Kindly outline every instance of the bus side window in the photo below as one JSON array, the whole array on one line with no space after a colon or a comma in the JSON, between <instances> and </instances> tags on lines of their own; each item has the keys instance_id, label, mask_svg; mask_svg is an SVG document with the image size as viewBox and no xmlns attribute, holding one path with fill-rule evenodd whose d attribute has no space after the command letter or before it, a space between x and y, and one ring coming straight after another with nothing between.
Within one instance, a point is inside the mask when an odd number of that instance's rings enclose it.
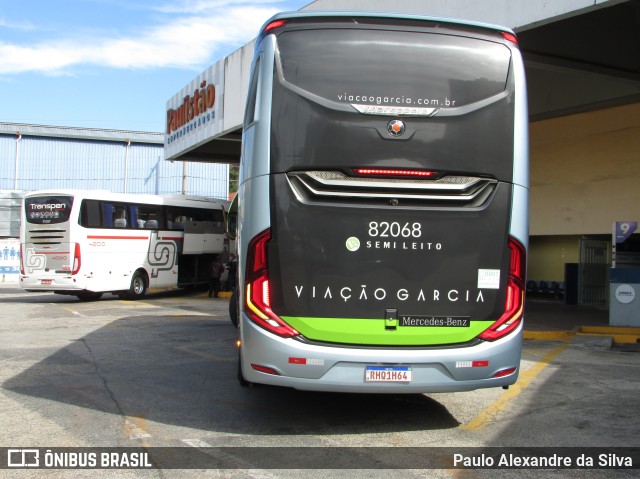
<instances>
[{"instance_id":1,"label":"bus side window","mask_svg":"<svg viewBox=\"0 0 640 479\"><path fill-rule=\"evenodd\" d=\"M125 228L128 226L126 206L118 204L114 206L113 215L113 223L114 227L119 228Z\"/></svg>"},{"instance_id":2,"label":"bus side window","mask_svg":"<svg viewBox=\"0 0 640 479\"><path fill-rule=\"evenodd\" d=\"M154 205L140 205L138 211L138 217L137 221L138 227L144 227L144 229L164 229L164 225L162 212L162 208L158 206Z\"/></svg>"},{"instance_id":3,"label":"bus side window","mask_svg":"<svg viewBox=\"0 0 640 479\"><path fill-rule=\"evenodd\" d=\"M114 207L112 203L102 202L102 222L101 227L113 227L114 211Z\"/></svg>"},{"instance_id":4,"label":"bus side window","mask_svg":"<svg viewBox=\"0 0 640 479\"><path fill-rule=\"evenodd\" d=\"M108 202L102 202L102 227L127 228L129 223L126 206L123 204L116 204Z\"/></svg>"},{"instance_id":5,"label":"bus side window","mask_svg":"<svg viewBox=\"0 0 640 479\"><path fill-rule=\"evenodd\" d=\"M185 215L189 208L177 207L178 206L173 206L165 209L166 216L167 220L167 225L168 229L173 230L184 230L184 222L189 219Z\"/></svg>"},{"instance_id":6,"label":"bus side window","mask_svg":"<svg viewBox=\"0 0 640 479\"><path fill-rule=\"evenodd\" d=\"M254 70L251 75L251 82L247 97L243 129L246 129L258 119L256 113L256 104L258 100L258 83L261 60L259 56L254 66Z\"/></svg>"},{"instance_id":7,"label":"bus side window","mask_svg":"<svg viewBox=\"0 0 640 479\"><path fill-rule=\"evenodd\" d=\"M84 200L83 205L82 203L80 222L81 226L91 228L99 228L102 224L101 220L100 203L95 200Z\"/></svg>"},{"instance_id":8,"label":"bus side window","mask_svg":"<svg viewBox=\"0 0 640 479\"><path fill-rule=\"evenodd\" d=\"M130 227L133 228L144 228L144 220L141 220L138 215L139 205L133 204L129 204L129 211L131 222Z\"/></svg>"}]
</instances>

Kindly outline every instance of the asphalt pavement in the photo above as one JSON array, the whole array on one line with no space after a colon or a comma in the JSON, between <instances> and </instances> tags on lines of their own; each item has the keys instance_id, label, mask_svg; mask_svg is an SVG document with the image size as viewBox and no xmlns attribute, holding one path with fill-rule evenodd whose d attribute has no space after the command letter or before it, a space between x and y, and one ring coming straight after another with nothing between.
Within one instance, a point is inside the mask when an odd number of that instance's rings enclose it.
<instances>
[{"instance_id":1,"label":"asphalt pavement","mask_svg":"<svg viewBox=\"0 0 640 479\"><path fill-rule=\"evenodd\" d=\"M608 309L602 309L573 305L569 305L560 300L544 300L527 298L525 304L525 331L578 331L581 326L598 326L605 327L609 325L609 314Z\"/></svg>"}]
</instances>

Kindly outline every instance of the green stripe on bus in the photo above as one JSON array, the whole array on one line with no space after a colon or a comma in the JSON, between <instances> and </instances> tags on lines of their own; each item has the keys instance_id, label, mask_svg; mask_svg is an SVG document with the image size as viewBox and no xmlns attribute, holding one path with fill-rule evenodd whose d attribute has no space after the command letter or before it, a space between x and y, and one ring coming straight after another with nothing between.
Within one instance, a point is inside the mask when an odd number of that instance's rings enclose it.
<instances>
[{"instance_id":1,"label":"green stripe on bus","mask_svg":"<svg viewBox=\"0 0 640 479\"><path fill-rule=\"evenodd\" d=\"M471 321L469 327L417 326L398 326L394 329L389 330L385 328L385 319L329 318L282 316L283 320L300 332L304 337L313 340L346 344L404 346L423 346L462 343L469 341L493 324L493 321Z\"/></svg>"}]
</instances>

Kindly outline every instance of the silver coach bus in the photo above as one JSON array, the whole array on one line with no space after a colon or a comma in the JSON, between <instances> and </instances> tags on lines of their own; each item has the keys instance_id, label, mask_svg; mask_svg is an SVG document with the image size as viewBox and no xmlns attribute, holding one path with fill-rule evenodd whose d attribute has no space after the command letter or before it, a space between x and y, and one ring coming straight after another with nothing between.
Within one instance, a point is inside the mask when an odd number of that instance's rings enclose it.
<instances>
[{"instance_id":1,"label":"silver coach bus","mask_svg":"<svg viewBox=\"0 0 640 479\"><path fill-rule=\"evenodd\" d=\"M524 68L515 35L508 29L489 25L407 15L320 12L278 14L265 24L256 41L245 116L237 210L238 254L238 285L230 307L232 319L239 329L239 380L309 390L385 393L461 391L487 387L506 387L516 381L520 365L528 227L528 122Z\"/></svg>"}]
</instances>

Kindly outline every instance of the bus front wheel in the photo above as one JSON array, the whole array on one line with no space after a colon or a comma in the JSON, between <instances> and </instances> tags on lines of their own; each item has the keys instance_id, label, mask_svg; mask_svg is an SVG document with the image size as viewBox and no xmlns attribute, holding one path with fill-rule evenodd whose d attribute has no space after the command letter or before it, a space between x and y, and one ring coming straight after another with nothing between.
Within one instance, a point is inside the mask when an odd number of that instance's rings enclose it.
<instances>
[{"instance_id":1,"label":"bus front wheel","mask_svg":"<svg viewBox=\"0 0 640 479\"><path fill-rule=\"evenodd\" d=\"M148 285L145 274L137 270L132 277L130 289L127 291L126 296L128 299L133 300L140 299L144 297L146 293Z\"/></svg>"}]
</instances>

